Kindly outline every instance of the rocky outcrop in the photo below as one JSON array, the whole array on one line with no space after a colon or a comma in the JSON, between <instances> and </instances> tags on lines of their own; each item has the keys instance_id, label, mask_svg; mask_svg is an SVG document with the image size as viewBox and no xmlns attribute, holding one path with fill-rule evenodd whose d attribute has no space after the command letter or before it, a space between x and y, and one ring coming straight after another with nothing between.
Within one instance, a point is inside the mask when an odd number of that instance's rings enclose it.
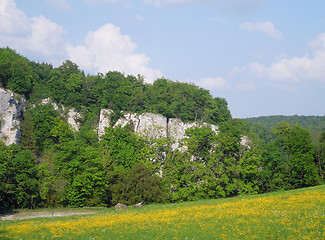
<instances>
[{"instance_id":1,"label":"rocky outcrop","mask_svg":"<svg viewBox=\"0 0 325 240\"><path fill-rule=\"evenodd\" d=\"M68 115L67 123L70 124L71 128L76 131L79 131L80 125L80 123L78 121L81 117L80 113L79 113L73 108L69 110Z\"/></svg>"},{"instance_id":2,"label":"rocky outcrop","mask_svg":"<svg viewBox=\"0 0 325 240\"><path fill-rule=\"evenodd\" d=\"M52 105L53 109L61 113L61 116L67 118L67 123L71 125L72 130L79 131L80 127L80 124L78 120L80 120L82 115L73 108L69 109L68 113L66 114L64 114L66 107L62 105L61 104L59 109L59 107L56 103L49 98L45 98L47 99L42 99L42 101L40 103L41 105L50 104ZM35 108L35 105L34 106Z\"/></svg>"},{"instance_id":3,"label":"rocky outcrop","mask_svg":"<svg viewBox=\"0 0 325 240\"><path fill-rule=\"evenodd\" d=\"M181 151L185 151L187 147L179 147L179 141L185 138L186 138L186 130L191 128L202 127L204 126L209 127L217 134L218 134L218 126L210 124L204 123L195 122L191 123L183 123L180 119L172 118L170 118L168 124L168 134L170 141L172 150L174 151L174 150L178 149Z\"/></svg>"},{"instance_id":4,"label":"rocky outcrop","mask_svg":"<svg viewBox=\"0 0 325 240\"><path fill-rule=\"evenodd\" d=\"M54 110L58 111L59 109L58 105L49 98L45 98L47 99L42 99L42 100L40 104L42 105L51 104L52 105Z\"/></svg>"},{"instance_id":5,"label":"rocky outcrop","mask_svg":"<svg viewBox=\"0 0 325 240\"><path fill-rule=\"evenodd\" d=\"M23 98L18 99L13 92L0 88L0 141L3 141L6 145L17 144L19 143L20 133L21 135L20 128L20 123L19 119L22 113L25 101Z\"/></svg>"},{"instance_id":6,"label":"rocky outcrop","mask_svg":"<svg viewBox=\"0 0 325 240\"><path fill-rule=\"evenodd\" d=\"M118 119L114 126L121 126L122 128L126 126L128 124L132 126L133 126L135 133L138 128L139 122L139 116L135 113L125 113L123 116L123 118Z\"/></svg>"},{"instance_id":7,"label":"rocky outcrop","mask_svg":"<svg viewBox=\"0 0 325 240\"><path fill-rule=\"evenodd\" d=\"M139 123L136 129L134 131L143 135L149 139L162 138L167 137L167 118L160 114L146 113L139 115Z\"/></svg>"},{"instance_id":8,"label":"rocky outcrop","mask_svg":"<svg viewBox=\"0 0 325 240\"><path fill-rule=\"evenodd\" d=\"M169 138L170 143L173 151L178 149L185 152L186 148L179 145L179 141L187 137L185 133L187 129L191 128L207 126L211 128L217 135L218 133L218 126L210 124L204 123L192 122L194 123L183 123L180 119L172 118L168 120L162 114L145 113L138 115L134 113L124 113L122 118L118 119L113 126L114 127L118 126L125 127L127 124L131 126L134 131L135 132L149 139L149 140L159 138ZM105 127L110 127L110 117L113 111L109 109L102 109L100 113L100 117L98 129L98 134L100 138L105 132Z\"/></svg>"},{"instance_id":9,"label":"rocky outcrop","mask_svg":"<svg viewBox=\"0 0 325 240\"><path fill-rule=\"evenodd\" d=\"M99 138L103 135L105 134L105 128L110 126L111 116L111 115L113 112L112 110L108 109L101 109L100 114L99 122L98 127L98 134Z\"/></svg>"},{"instance_id":10,"label":"rocky outcrop","mask_svg":"<svg viewBox=\"0 0 325 240\"><path fill-rule=\"evenodd\" d=\"M218 131L218 127L214 125L203 123L194 122L192 123L184 123L179 119L172 118L168 119L161 114L145 113L139 115L135 113L129 113L125 112L121 118L116 121L113 127L120 126L124 127L128 124L134 131L140 135L145 137L149 140L160 138L168 138L173 151L177 149L184 151L187 149L180 146L179 142L186 137L185 133L187 129L196 127L209 126L217 135ZM20 136L20 124L19 117L22 112L25 100L22 98L18 100L14 93L0 88L0 141L4 141L7 146L13 143L18 144ZM65 117L73 130L79 131L80 127L79 119L81 119L81 114L79 113L73 108L67 112L65 107L61 105L59 106L49 98L42 100L40 104L51 104L54 110L60 112L61 116ZM99 138L105 134L105 128L111 126L111 117L114 112L109 109L101 109L97 131ZM64 114L65 111L68 114Z\"/></svg>"},{"instance_id":11,"label":"rocky outcrop","mask_svg":"<svg viewBox=\"0 0 325 240\"><path fill-rule=\"evenodd\" d=\"M133 113L124 113L122 118L117 120L113 127L122 126L120 127L124 127L129 124L134 131L135 132L146 137L150 140L156 138L167 137L167 118L162 115L158 114L148 113L144 113L140 115ZM98 134L100 138L105 132L105 127L110 127L110 117L113 111L108 109L102 109L100 113L100 117L98 129Z\"/></svg>"}]
</instances>

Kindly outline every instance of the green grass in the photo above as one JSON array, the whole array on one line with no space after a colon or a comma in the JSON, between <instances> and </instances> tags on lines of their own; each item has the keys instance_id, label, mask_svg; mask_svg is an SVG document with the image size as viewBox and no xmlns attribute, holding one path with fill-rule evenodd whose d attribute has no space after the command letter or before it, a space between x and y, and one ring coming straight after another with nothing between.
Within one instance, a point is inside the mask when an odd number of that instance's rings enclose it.
<instances>
[{"instance_id":1,"label":"green grass","mask_svg":"<svg viewBox=\"0 0 325 240\"><path fill-rule=\"evenodd\" d=\"M117 211L113 208L107 209L96 209L96 213L89 215L78 215L66 217L50 218L37 218L25 220L7 221L0 221L0 239L325 239L325 185L316 187L252 196L245 196L232 198L170 204L154 204L145 206L141 208L130 208L126 210Z\"/></svg>"}]
</instances>

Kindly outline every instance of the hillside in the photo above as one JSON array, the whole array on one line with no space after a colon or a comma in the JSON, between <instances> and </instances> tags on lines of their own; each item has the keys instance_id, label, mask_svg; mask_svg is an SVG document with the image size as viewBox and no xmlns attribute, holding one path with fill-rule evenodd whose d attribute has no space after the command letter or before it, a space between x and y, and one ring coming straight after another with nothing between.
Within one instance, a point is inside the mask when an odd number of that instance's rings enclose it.
<instances>
[{"instance_id":1,"label":"hillside","mask_svg":"<svg viewBox=\"0 0 325 240\"><path fill-rule=\"evenodd\" d=\"M0 194L0 210L13 208L108 206L118 203L133 204L140 202L177 202L238 196L245 194L255 194L313 186L323 183L324 179L325 147L325 138L319 138L313 142L309 130L297 125L282 123L276 126L272 136L268 135L267 129L253 124L247 124L242 120L232 118L225 99L212 96L209 91L193 84L183 83L162 78L157 80L152 84L146 84L141 76L126 76L119 72L100 73L96 75L85 75L74 62L68 61L56 68L49 64L32 62L8 48L2 48L0 52Z\"/></svg>"},{"instance_id":2,"label":"hillside","mask_svg":"<svg viewBox=\"0 0 325 240\"><path fill-rule=\"evenodd\" d=\"M250 118L248 118L242 119L249 124L252 124L260 126L271 132L274 127L279 123L286 122L292 125L296 124L304 128L307 128L310 132L313 138L313 139L317 140L320 136L325 130L325 117L323 116L297 116L299 115L289 116L278 115L274 116L265 116Z\"/></svg>"}]
</instances>

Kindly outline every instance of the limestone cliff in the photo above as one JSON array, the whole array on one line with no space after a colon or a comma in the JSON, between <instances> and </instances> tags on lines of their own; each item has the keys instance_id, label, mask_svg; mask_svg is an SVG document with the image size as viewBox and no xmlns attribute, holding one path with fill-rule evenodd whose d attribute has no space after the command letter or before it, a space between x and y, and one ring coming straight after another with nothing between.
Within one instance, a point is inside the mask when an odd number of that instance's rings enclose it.
<instances>
[{"instance_id":1,"label":"limestone cliff","mask_svg":"<svg viewBox=\"0 0 325 240\"><path fill-rule=\"evenodd\" d=\"M117 120L113 125L113 127L120 126L124 127L128 124L133 128L134 132L145 137L149 140L160 138L168 138L173 151L174 150L178 149L184 152L186 148L180 148L179 141L187 137L185 136L186 129L205 126L210 126L215 133L218 134L218 127L214 125L203 123L194 122L192 123L185 123L178 119L174 118L168 119L160 114L147 113L139 114L125 112L122 117ZM0 88L0 140L5 142L6 146L13 143L18 144L20 135L20 124L19 117L22 112L25 100L23 99L19 100L15 96L13 92L6 90ZM52 104L53 108L61 114L61 115L70 125L73 130L79 131L80 127L78 119L81 119L81 115L73 108L68 110L63 106L59 106L50 99L50 98L41 100L40 104ZM97 131L99 138L105 133L105 128L111 126L111 117L114 112L109 109L101 109Z\"/></svg>"},{"instance_id":2,"label":"limestone cliff","mask_svg":"<svg viewBox=\"0 0 325 240\"><path fill-rule=\"evenodd\" d=\"M192 128L205 126L209 126L218 135L218 126L210 124L204 123L192 122L194 123L183 123L180 119L172 118L168 119L161 114L145 113L139 115L135 113L124 113L122 118L118 119L112 127L120 126L124 127L128 124L133 127L134 131L139 134L148 138L149 140L157 138L169 138L172 150L178 149L182 151L187 150L184 148L179 148L179 141L186 137L185 133L187 129ZM110 117L113 111L109 109L101 109L100 116L98 128L98 134L100 138L105 132L105 127L111 126L110 121Z\"/></svg>"},{"instance_id":3,"label":"limestone cliff","mask_svg":"<svg viewBox=\"0 0 325 240\"><path fill-rule=\"evenodd\" d=\"M124 113L122 118L117 120L113 127L119 126L124 127L128 124L132 127L135 132L150 139L156 138L167 137L167 118L160 114L146 113L139 115L135 113ZM111 126L111 114L113 114L113 111L109 109L101 109L98 128L98 134L100 138L105 132L105 127Z\"/></svg>"},{"instance_id":4,"label":"limestone cliff","mask_svg":"<svg viewBox=\"0 0 325 240\"><path fill-rule=\"evenodd\" d=\"M218 133L218 126L210 124L204 123L195 122L191 123L183 123L180 119L172 118L170 118L168 124L168 135L170 139L171 145L171 147L173 151L177 149L184 151L187 149L183 147L179 149L179 141L185 138L187 138L186 137L185 133L187 129L193 128L206 126L211 128L217 135Z\"/></svg>"},{"instance_id":5,"label":"limestone cliff","mask_svg":"<svg viewBox=\"0 0 325 240\"><path fill-rule=\"evenodd\" d=\"M25 101L24 98L19 98L11 91L0 88L0 141L3 141L6 145L17 144L19 143L20 133L21 135L20 128L20 122L19 118L22 113Z\"/></svg>"}]
</instances>

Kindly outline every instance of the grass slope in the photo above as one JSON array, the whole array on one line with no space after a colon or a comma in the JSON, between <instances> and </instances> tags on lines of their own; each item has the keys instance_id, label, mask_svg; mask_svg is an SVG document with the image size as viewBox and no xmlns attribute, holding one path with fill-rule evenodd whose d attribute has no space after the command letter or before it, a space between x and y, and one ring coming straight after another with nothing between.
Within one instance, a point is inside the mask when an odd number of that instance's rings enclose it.
<instances>
[{"instance_id":1,"label":"grass slope","mask_svg":"<svg viewBox=\"0 0 325 240\"><path fill-rule=\"evenodd\" d=\"M145 206L141 208L130 208L126 210L117 211L113 209L104 209L92 215L62 217L56 218L36 218L27 220L5 221L0 221L0 239L206 239L325 239L325 185L315 187L255 196L245 196L233 198L169 204L156 204Z\"/></svg>"}]
</instances>

